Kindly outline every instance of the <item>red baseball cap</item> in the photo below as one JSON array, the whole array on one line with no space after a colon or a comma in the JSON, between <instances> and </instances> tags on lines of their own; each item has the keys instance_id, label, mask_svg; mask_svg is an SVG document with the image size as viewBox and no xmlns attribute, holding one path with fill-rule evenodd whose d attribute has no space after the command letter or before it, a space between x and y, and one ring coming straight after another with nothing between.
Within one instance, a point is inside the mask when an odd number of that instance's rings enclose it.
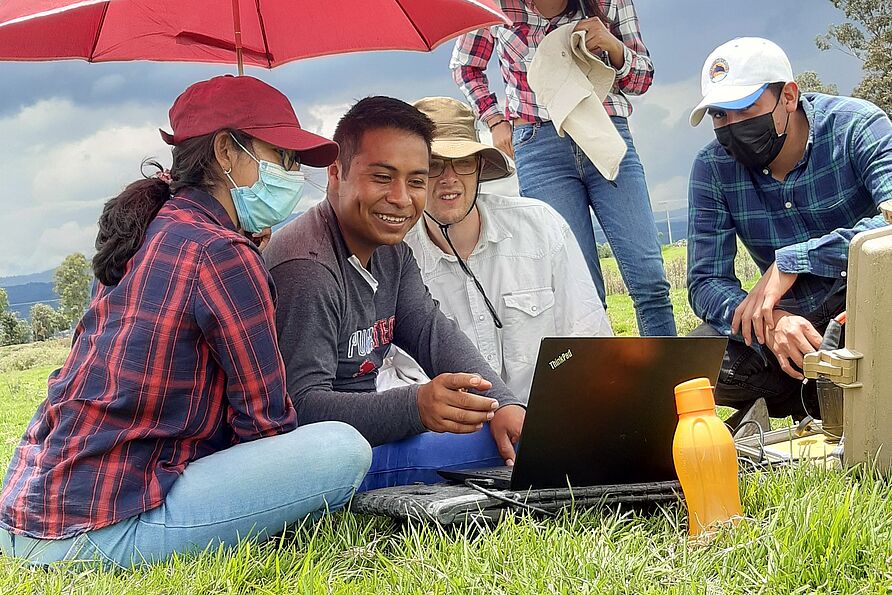
<instances>
[{"instance_id":1,"label":"red baseball cap","mask_svg":"<svg viewBox=\"0 0 892 595\"><path fill-rule=\"evenodd\" d=\"M301 163L314 167L326 167L336 160L339 150L337 143L302 129L291 104L285 95L273 87L254 77L225 75L216 77L191 85L176 99L168 114L174 134L160 130L163 140L170 145L175 145L191 138L207 135L226 128L241 131L279 148L297 150L301 155Z\"/></svg>"}]
</instances>

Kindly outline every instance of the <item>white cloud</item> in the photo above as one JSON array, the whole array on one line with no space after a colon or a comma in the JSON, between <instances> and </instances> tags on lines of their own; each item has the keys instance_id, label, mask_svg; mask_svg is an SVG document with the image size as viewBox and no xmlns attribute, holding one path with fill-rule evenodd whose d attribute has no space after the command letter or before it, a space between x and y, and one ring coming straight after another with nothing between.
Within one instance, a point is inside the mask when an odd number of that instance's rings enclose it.
<instances>
[{"instance_id":1,"label":"white cloud","mask_svg":"<svg viewBox=\"0 0 892 595\"><path fill-rule=\"evenodd\" d=\"M56 255L67 255L75 252L92 253L84 247L92 247L98 230L97 224L82 224L75 221L68 221L57 227L44 229L38 238L37 245L41 247L30 260L30 269L38 271L55 267L62 261Z\"/></svg>"},{"instance_id":2,"label":"white cloud","mask_svg":"<svg viewBox=\"0 0 892 595\"><path fill-rule=\"evenodd\" d=\"M159 138L158 127L168 129L167 106L155 104L125 103L109 109L75 104L68 100L49 98L24 107L0 120L0 134L6 141L0 148L0 177L3 181L0 206L8 223L6 232L0 236L0 277L55 268L68 254L78 251L91 256L97 228L96 224L104 203L141 175L139 167L144 158L157 158L165 167L170 165L170 148ZM339 119L350 105L321 103L303 110L302 126L330 138ZM327 175L324 169L307 168L308 182L300 209L308 208L323 198ZM113 76L95 82L97 89L108 89L121 82Z\"/></svg>"},{"instance_id":3,"label":"white cloud","mask_svg":"<svg viewBox=\"0 0 892 595\"><path fill-rule=\"evenodd\" d=\"M645 169L651 194L658 185L679 176L687 178L694 158L698 150L713 138L710 126L706 123L695 129L688 122L689 113L699 100L699 78L693 77L686 80L665 84L656 82L644 96L633 98L634 112L628 120L638 152Z\"/></svg>"},{"instance_id":4,"label":"white cloud","mask_svg":"<svg viewBox=\"0 0 892 595\"><path fill-rule=\"evenodd\" d=\"M0 204L6 223L6 232L0 236L0 275L27 273L54 267L67 255L75 251L91 254L96 231L95 225L105 200L139 177L139 165L146 156L156 156L169 165L169 150L158 135L157 128L166 124L166 110L159 106L131 103L116 106L112 109L76 105L67 100L45 99L0 119L0 136L6 140L0 147L0 178L3 182Z\"/></svg>"},{"instance_id":5,"label":"white cloud","mask_svg":"<svg viewBox=\"0 0 892 595\"><path fill-rule=\"evenodd\" d=\"M684 176L677 176L655 184L651 184L649 190L652 204L655 210L676 210L686 206L687 202L688 177Z\"/></svg>"},{"instance_id":6,"label":"white cloud","mask_svg":"<svg viewBox=\"0 0 892 595\"><path fill-rule=\"evenodd\" d=\"M157 126L122 126L111 124L83 138L51 147L42 153L41 160L53 167L43 168L32 180L31 194L36 203L52 205L60 200L92 200L98 196L111 196L140 176L139 166L144 158L151 157L158 158L163 165L170 166L169 149L159 137Z\"/></svg>"},{"instance_id":7,"label":"white cloud","mask_svg":"<svg viewBox=\"0 0 892 595\"><path fill-rule=\"evenodd\" d=\"M302 122L302 127L324 137L331 138L334 133L337 124L341 117L347 112L352 103L336 103L334 104L317 104L312 106L307 110L311 117L308 121Z\"/></svg>"},{"instance_id":8,"label":"white cloud","mask_svg":"<svg viewBox=\"0 0 892 595\"><path fill-rule=\"evenodd\" d=\"M663 126L673 128L681 124L688 125L688 117L692 109L700 100L700 94L699 79L695 77L671 83L665 83L655 82L644 96L631 98L638 116L642 111L654 114L652 117L659 120ZM635 123L635 116L630 120L632 128L638 128Z\"/></svg>"}]
</instances>

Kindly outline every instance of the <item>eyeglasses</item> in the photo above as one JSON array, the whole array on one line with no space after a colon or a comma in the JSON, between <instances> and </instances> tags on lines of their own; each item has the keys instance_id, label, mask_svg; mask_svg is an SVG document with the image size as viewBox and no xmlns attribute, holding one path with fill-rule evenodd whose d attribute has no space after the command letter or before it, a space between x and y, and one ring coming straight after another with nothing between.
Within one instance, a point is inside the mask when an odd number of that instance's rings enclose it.
<instances>
[{"instance_id":1,"label":"eyeglasses","mask_svg":"<svg viewBox=\"0 0 892 595\"><path fill-rule=\"evenodd\" d=\"M291 171L292 169L299 170L301 164L299 155L297 151L293 150L274 148L274 151L280 156L280 163L286 171Z\"/></svg>"},{"instance_id":2,"label":"eyeglasses","mask_svg":"<svg viewBox=\"0 0 892 595\"><path fill-rule=\"evenodd\" d=\"M301 165L299 153L295 150L271 147L274 152L278 155L280 164L286 171L299 170ZM236 144L256 161L258 161L257 157L247 149L241 141L232 132L228 132L230 136ZM246 137L249 139L252 137Z\"/></svg>"},{"instance_id":3,"label":"eyeglasses","mask_svg":"<svg viewBox=\"0 0 892 595\"><path fill-rule=\"evenodd\" d=\"M429 162L429 169L428 178L435 178L444 174L447 164L451 164L453 171L459 175L465 175L472 174L478 171L479 165L479 160L477 155L454 159L435 158L431 158Z\"/></svg>"}]
</instances>

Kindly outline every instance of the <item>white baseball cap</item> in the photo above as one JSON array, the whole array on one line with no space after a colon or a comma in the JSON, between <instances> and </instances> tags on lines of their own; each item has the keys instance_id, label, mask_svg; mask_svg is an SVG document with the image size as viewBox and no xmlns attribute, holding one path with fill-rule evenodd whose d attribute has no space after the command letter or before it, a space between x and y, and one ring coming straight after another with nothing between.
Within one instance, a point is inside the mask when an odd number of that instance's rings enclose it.
<instances>
[{"instance_id":1,"label":"white baseball cap","mask_svg":"<svg viewBox=\"0 0 892 595\"><path fill-rule=\"evenodd\" d=\"M690 115L691 126L698 126L708 108L741 109L751 106L758 99L770 83L794 81L794 77L789 60L783 50L776 44L766 39L751 37L742 37L730 41L716 48L709 56L704 63L701 76L701 91L703 98Z\"/></svg>"}]
</instances>

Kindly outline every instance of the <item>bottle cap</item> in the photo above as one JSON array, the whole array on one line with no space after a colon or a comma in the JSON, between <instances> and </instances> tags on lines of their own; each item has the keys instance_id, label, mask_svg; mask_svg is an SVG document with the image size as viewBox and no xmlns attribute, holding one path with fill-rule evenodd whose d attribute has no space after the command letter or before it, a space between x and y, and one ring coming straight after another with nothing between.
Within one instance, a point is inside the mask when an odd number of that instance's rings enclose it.
<instances>
[{"instance_id":1,"label":"bottle cap","mask_svg":"<svg viewBox=\"0 0 892 595\"><path fill-rule=\"evenodd\" d=\"M675 394L677 412L679 415L699 411L714 411L715 405L713 391L713 387L708 378L696 378L677 385L674 390Z\"/></svg>"}]
</instances>

